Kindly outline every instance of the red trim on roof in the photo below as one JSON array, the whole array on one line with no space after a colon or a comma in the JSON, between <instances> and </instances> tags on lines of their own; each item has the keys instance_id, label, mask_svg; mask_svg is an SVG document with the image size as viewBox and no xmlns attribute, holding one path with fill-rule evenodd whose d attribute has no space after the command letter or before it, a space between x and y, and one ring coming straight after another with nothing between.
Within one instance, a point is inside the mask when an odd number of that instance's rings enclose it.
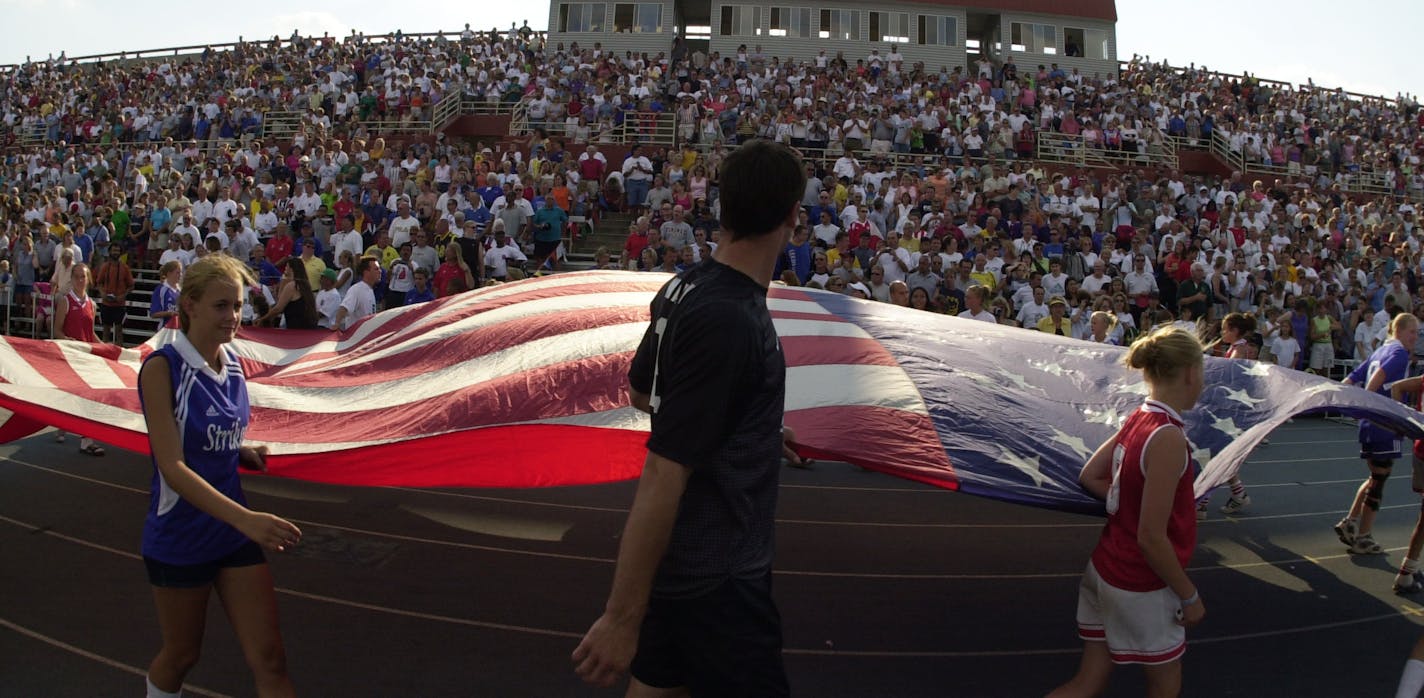
<instances>
[{"instance_id":1,"label":"red trim on roof","mask_svg":"<svg viewBox=\"0 0 1424 698\"><path fill-rule=\"evenodd\" d=\"M996 11L1002 13L1016 12L1080 17L1115 22L1117 18L1115 0L990 0L979 2L971 0L908 0L915 3L921 4L968 8L972 10Z\"/></svg>"}]
</instances>

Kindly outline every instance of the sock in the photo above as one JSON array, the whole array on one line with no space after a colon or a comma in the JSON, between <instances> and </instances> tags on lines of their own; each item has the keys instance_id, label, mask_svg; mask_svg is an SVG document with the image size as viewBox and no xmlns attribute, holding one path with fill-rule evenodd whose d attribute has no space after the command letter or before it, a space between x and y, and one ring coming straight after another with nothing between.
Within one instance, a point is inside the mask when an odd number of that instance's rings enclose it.
<instances>
[{"instance_id":1,"label":"sock","mask_svg":"<svg viewBox=\"0 0 1424 698\"><path fill-rule=\"evenodd\" d=\"M1243 482L1238 478L1233 477L1229 483L1232 498L1239 500L1244 498L1246 490Z\"/></svg>"},{"instance_id":2,"label":"sock","mask_svg":"<svg viewBox=\"0 0 1424 698\"><path fill-rule=\"evenodd\" d=\"M1396 694L1396 698L1417 698L1424 687L1424 661L1410 658L1406 664Z\"/></svg>"},{"instance_id":3,"label":"sock","mask_svg":"<svg viewBox=\"0 0 1424 698\"><path fill-rule=\"evenodd\" d=\"M1403 563L1393 583L1397 586L1405 586L1411 583L1413 576L1418 569L1418 560L1410 558L1406 558Z\"/></svg>"},{"instance_id":4,"label":"sock","mask_svg":"<svg viewBox=\"0 0 1424 698\"><path fill-rule=\"evenodd\" d=\"M147 686L146 698L181 698L182 695L181 686L178 692L167 692L160 689L150 680L146 680Z\"/></svg>"}]
</instances>

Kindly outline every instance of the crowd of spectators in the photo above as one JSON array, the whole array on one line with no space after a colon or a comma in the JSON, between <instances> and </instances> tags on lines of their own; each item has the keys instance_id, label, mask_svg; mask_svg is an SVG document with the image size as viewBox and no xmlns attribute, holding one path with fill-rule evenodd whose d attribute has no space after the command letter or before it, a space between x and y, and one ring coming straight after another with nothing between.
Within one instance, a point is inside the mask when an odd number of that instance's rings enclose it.
<instances>
[{"instance_id":1,"label":"crowd of spectators","mask_svg":"<svg viewBox=\"0 0 1424 698\"><path fill-rule=\"evenodd\" d=\"M187 261L212 251L250 258L264 283L257 321L279 318L286 258L300 258L311 288L345 292L368 276L363 257L375 257L380 273L370 280L372 307L399 305L418 283L436 296L558 265L568 218L612 210L634 213L621 250L599 250L596 267L679 271L709 255L717 244L718 164L729 147L762 136L803 148L809 170L804 219L783 260L782 279L914 307L1117 343L1161 321L1199 321L1208 329L1227 311L1257 315L1266 352L1303 365L1313 342L1328 341L1339 358L1357 356L1377 342L1369 331L1391 312L1422 310L1418 279L1424 271L1411 196L1419 194L1420 110L1412 100L1362 100L1308 85L1298 90L1135 58L1118 78L983 59L963 70L908 65L893 46L864 57L825 54L798 63L744 48L729 56L691 51L680 41L656 57L569 44L546 51L539 34L511 27L510 31L369 41L360 36L251 43L184 62L31 63L12 73L0 94L7 126L43 126L53 143L8 155L2 170L5 251L16 296L53 273L57 251L75 247L75 259L106 259L113 247L135 268ZM429 118L429 107L454 91L495 101L524 100L534 134L521 144L444 143L390 146L364 126L376 119ZM1287 167L1281 176L1255 181L1184 176L1149 157L1173 146L1167 135L1205 143L1216 131L1251 161ZM1079 136L1084 147L1141 156L1116 173L1028 160L1045 132ZM598 146L610 127L662 111L674 114L679 146L644 145L612 163ZM264 110L293 108L308 114L304 127L283 147L256 137ZM1361 169L1390 172L1396 197L1352 198L1340 183ZM1283 346L1292 325L1319 312L1332 319L1329 338L1298 336L1299 352Z\"/></svg>"},{"instance_id":2,"label":"crowd of spectators","mask_svg":"<svg viewBox=\"0 0 1424 698\"><path fill-rule=\"evenodd\" d=\"M491 102L516 101L523 95L526 71L543 51L543 37L525 26L519 30L478 32L467 27L459 34L410 37L399 32L376 39L355 33L342 39L293 35L288 39L237 43L226 50L206 49L196 56L80 63L59 58L26 63L0 76L0 122L11 135L42 133L45 141L85 145L144 141L229 140L260 133L267 111L293 111L305 114L301 135L316 140L334 137L369 139L372 129L384 124L430 120L432 107L448 94L465 94Z\"/></svg>"}]
</instances>

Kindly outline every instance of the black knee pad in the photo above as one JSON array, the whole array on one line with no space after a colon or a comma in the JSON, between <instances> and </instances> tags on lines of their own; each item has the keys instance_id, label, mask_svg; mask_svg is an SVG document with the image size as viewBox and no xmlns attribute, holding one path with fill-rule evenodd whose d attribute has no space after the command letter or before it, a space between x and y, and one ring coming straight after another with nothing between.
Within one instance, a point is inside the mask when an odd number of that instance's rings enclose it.
<instances>
[{"instance_id":1,"label":"black knee pad","mask_svg":"<svg viewBox=\"0 0 1424 698\"><path fill-rule=\"evenodd\" d=\"M1389 473L1380 473L1372 472L1369 477L1369 487L1366 492L1365 505L1373 511L1379 511L1385 484L1389 476Z\"/></svg>"}]
</instances>

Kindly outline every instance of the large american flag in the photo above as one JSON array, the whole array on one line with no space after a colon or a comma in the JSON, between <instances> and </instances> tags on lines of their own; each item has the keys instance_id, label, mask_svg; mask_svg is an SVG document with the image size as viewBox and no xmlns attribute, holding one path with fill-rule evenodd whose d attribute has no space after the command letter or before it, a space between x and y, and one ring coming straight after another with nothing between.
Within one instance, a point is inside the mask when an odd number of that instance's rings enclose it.
<instances>
[{"instance_id":1,"label":"large american flag","mask_svg":"<svg viewBox=\"0 0 1424 698\"><path fill-rule=\"evenodd\" d=\"M271 447L270 474L315 481L361 485L524 487L606 482L637 477L643 462L648 418L628 405L626 370L648 321L650 300L669 276L649 273L581 272L524 280L373 316L345 332L244 329L233 344L247 374L253 414L248 439ZM1121 367L1122 349L912 310L820 291L776 286L768 301L787 359L786 423L795 429L804 455L837 460L967 493L1055 509L1095 512L1102 506L1076 484L1080 465L1146 396L1140 375ZM133 348L0 337L0 406L14 411L0 427L0 441L14 440L51 425L141 453L148 447L136 389L137 371L153 344ZM1326 411L1374 419L1410 438L1424 438L1424 415L1383 397L1307 374L1259 363L1208 359L1207 388L1198 407L1185 415L1196 461L1206 464L1197 488L1202 493L1229 478L1264 435L1293 415Z\"/></svg>"}]
</instances>

